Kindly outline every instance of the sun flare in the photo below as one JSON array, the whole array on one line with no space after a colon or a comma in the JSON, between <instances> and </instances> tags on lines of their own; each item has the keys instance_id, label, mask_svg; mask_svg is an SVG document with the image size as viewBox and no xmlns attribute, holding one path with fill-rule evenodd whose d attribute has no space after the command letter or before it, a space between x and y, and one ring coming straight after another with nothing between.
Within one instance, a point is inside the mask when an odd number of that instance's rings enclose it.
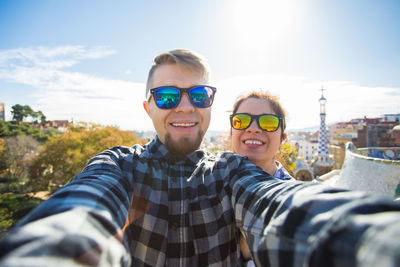
<instances>
[{"instance_id":1,"label":"sun flare","mask_svg":"<svg viewBox=\"0 0 400 267\"><path fill-rule=\"evenodd\" d=\"M234 16L235 20L234 25L237 36L249 45L254 47L261 46L284 39L289 30L293 15L294 2L290 0L282 0L278 1L266 0L237 0L235 4Z\"/></svg>"}]
</instances>

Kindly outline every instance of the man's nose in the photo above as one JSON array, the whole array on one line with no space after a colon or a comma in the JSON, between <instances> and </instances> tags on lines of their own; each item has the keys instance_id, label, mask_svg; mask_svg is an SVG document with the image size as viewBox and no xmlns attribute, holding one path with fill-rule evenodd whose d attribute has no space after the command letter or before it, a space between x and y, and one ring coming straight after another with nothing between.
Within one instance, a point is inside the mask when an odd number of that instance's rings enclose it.
<instances>
[{"instance_id":1,"label":"man's nose","mask_svg":"<svg viewBox=\"0 0 400 267\"><path fill-rule=\"evenodd\" d=\"M195 108L191 102L187 93L183 93L181 100L177 107L175 109L176 112L192 112L196 109Z\"/></svg>"}]
</instances>

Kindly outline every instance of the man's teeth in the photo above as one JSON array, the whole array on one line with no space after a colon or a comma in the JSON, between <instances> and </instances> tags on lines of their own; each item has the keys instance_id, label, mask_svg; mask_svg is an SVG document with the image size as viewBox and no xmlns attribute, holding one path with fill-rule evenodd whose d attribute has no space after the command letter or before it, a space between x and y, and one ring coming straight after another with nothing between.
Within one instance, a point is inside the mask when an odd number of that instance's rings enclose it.
<instances>
[{"instance_id":1,"label":"man's teeth","mask_svg":"<svg viewBox=\"0 0 400 267\"><path fill-rule=\"evenodd\" d=\"M247 144L254 145L262 145L262 142L257 140L247 140L243 143Z\"/></svg>"},{"instance_id":2,"label":"man's teeth","mask_svg":"<svg viewBox=\"0 0 400 267\"><path fill-rule=\"evenodd\" d=\"M195 123L173 123L171 124L175 127L190 127L195 126Z\"/></svg>"}]
</instances>

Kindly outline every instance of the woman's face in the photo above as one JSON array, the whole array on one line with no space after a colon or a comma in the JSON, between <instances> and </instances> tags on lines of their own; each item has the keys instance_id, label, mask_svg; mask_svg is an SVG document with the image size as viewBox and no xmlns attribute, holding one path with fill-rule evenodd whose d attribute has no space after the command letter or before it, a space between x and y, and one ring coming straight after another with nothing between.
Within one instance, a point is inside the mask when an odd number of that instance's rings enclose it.
<instances>
[{"instance_id":1,"label":"woman's face","mask_svg":"<svg viewBox=\"0 0 400 267\"><path fill-rule=\"evenodd\" d=\"M281 142L281 126L276 132L268 132L261 130L258 126L257 121L253 120L250 126L244 130L238 130L232 129L232 144L234 152L238 153L238 154L247 156L252 162L261 167L264 168L271 164L275 164L275 155L280 148ZM277 115L273 110L268 100L253 98L248 98L241 103L236 113L248 113L253 115L268 114L273 114Z\"/></svg>"}]
</instances>

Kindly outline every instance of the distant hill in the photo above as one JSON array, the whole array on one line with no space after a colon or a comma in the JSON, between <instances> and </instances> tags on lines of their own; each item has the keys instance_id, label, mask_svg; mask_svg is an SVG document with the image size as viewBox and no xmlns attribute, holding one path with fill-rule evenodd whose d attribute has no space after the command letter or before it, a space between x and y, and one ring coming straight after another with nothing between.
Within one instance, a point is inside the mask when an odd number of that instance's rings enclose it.
<instances>
[{"instance_id":1,"label":"distant hill","mask_svg":"<svg viewBox=\"0 0 400 267\"><path fill-rule=\"evenodd\" d=\"M309 127L300 129L288 129L285 131L290 132L309 132L313 133L319 130L319 126L313 126Z\"/></svg>"},{"instance_id":2,"label":"distant hill","mask_svg":"<svg viewBox=\"0 0 400 267\"><path fill-rule=\"evenodd\" d=\"M210 130L209 129L206 133L207 138L208 137L212 137L221 135L227 132L228 132L228 130L224 131Z\"/></svg>"},{"instance_id":3,"label":"distant hill","mask_svg":"<svg viewBox=\"0 0 400 267\"><path fill-rule=\"evenodd\" d=\"M313 133L320 130L319 129L320 126L319 125L317 126L312 126L304 128L296 129L286 129L287 132L309 132ZM331 126L337 123L338 122L336 122L332 123L326 124L327 129Z\"/></svg>"}]
</instances>

